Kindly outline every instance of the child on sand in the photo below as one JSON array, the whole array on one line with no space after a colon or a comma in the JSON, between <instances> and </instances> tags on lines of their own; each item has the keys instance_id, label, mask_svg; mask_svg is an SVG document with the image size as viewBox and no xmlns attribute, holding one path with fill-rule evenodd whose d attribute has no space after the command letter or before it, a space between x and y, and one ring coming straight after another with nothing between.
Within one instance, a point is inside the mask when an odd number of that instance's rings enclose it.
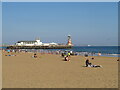
<instances>
[{"instance_id":1,"label":"child on sand","mask_svg":"<svg viewBox=\"0 0 120 90\"><path fill-rule=\"evenodd\" d=\"M67 55L65 58L65 61L70 61L69 57Z\"/></svg>"},{"instance_id":2,"label":"child on sand","mask_svg":"<svg viewBox=\"0 0 120 90\"><path fill-rule=\"evenodd\" d=\"M33 57L32 55L33 58L37 58L37 54L35 53Z\"/></svg>"}]
</instances>

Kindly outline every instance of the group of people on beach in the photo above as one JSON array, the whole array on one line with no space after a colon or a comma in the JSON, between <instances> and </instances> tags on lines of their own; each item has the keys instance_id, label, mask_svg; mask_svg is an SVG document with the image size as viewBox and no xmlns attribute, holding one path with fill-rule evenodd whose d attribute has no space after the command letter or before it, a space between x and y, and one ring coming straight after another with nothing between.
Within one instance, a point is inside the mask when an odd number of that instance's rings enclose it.
<instances>
[{"instance_id":1,"label":"group of people on beach","mask_svg":"<svg viewBox=\"0 0 120 90\"><path fill-rule=\"evenodd\" d=\"M64 57L64 61L70 61L70 59L71 53L69 52L65 52L60 55L63 57Z\"/></svg>"},{"instance_id":2,"label":"group of people on beach","mask_svg":"<svg viewBox=\"0 0 120 90\"><path fill-rule=\"evenodd\" d=\"M65 55L64 58L65 61L70 61L70 53L67 54L69 55Z\"/></svg>"},{"instance_id":3,"label":"group of people on beach","mask_svg":"<svg viewBox=\"0 0 120 90\"><path fill-rule=\"evenodd\" d=\"M101 65L92 65L92 64L88 58L88 54L86 54L84 55L86 59L85 62L85 66L88 67L101 67ZM70 61L71 53L72 52L66 52L68 53L64 53L60 54L62 55L63 58L64 56L64 61ZM15 55L10 55L11 52L16 52L14 53L18 52L22 52L24 51L17 49L19 50L13 50L15 49L12 50L8 49L4 50L7 51L8 55L5 56L17 56ZM37 54L35 52L34 55L31 57L35 58L38 58ZM59 54L61 52L51 52L54 53ZM92 61L94 58L95 57L91 57ZM25 49L24 52L27 52ZM48 55L50 52L49 50ZM119 61L118 59L117 61ZM42 53L41 52L41 54L42 54ZM99 53L99 55L100 55L100 54Z\"/></svg>"},{"instance_id":4,"label":"group of people on beach","mask_svg":"<svg viewBox=\"0 0 120 90\"><path fill-rule=\"evenodd\" d=\"M13 50L7 49L7 50L3 50L4 53L6 51L8 53L4 56L16 56L18 55L11 53L15 51Z\"/></svg>"},{"instance_id":5,"label":"group of people on beach","mask_svg":"<svg viewBox=\"0 0 120 90\"><path fill-rule=\"evenodd\" d=\"M54 55L62 54L66 51L62 50L49 50L35 49L2 49L3 51L12 52L18 53L23 52L23 53L32 52L37 52L41 54L56 54ZM95 53L81 52L73 52L70 54L76 56L81 55L82 57L85 53L89 53L87 54L92 56L97 54ZM101 56L101 53L98 53L98 56ZM71 52L71 51L70 50L70 52Z\"/></svg>"}]
</instances>

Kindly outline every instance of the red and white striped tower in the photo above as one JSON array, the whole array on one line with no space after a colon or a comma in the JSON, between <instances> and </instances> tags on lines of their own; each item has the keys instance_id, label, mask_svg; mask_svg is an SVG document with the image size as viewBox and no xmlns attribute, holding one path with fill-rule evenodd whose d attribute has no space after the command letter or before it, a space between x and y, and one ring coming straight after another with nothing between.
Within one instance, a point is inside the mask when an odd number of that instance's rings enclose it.
<instances>
[{"instance_id":1,"label":"red and white striped tower","mask_svg":"<svg viewBox=\"0 0 120 90\"><path fill-rule=\"evenodd\" d=\"M68 35L68 40L67 45L72 45L71 37L72 36Z\"/></svg>"}]
</instances>

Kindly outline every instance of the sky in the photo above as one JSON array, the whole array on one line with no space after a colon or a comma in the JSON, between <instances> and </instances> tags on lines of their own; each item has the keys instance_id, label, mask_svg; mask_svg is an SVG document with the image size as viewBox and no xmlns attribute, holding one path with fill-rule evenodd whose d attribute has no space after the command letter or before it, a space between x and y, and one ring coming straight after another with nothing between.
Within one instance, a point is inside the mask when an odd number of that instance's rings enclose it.
<instances>
[{"instance_id":1,"label":"sky","mask_svg":"<svg viewBox=\"0 0 120 90\"><path fill-rule=\"evenodd\" d=\"M118 3L116 2L55 2L7 2L3 2L2 5L2 34L3 44L13 44L18 41L23 40L35 40L36 37L39 37L43 43L50 42L63 43L67 44L67 36L71 34L72 42L75 45L89 45L106 46L111 45L109 46L117 45L118 43Z\"/></svg>"},{"instance_id":2,"label":"sky","mask_svg":"<svg viewBox=\"0 0 120 90\"><path fill-rule=\"evenodd\" d=\"M0 45L2 45L2 3L0 1Z\"/></svg>"}]
</instances>

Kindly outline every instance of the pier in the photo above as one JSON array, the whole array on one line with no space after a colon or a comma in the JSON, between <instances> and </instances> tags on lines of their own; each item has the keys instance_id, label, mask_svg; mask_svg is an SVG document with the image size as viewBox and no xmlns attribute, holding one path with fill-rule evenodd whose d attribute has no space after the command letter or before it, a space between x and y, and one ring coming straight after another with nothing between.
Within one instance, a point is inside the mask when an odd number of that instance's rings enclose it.
<instances>
[{"instance_id":1,"label":"pier","mask_svg":"<svg viewBox=\"0 0 120 90\"><path fill-rule=\"evenodd\" d=\"M6 46L8 50L9 49L63 49L72 48L73 46L71 39L71 37L72 36L68 35L68 40L67 44L60 44L52 42L53 43L42 43L40 39L38 38L37 37L35 41L19 41L16 43L14 44L16 45L12 45Z\"/></svg>"},{"instance_id":2,"label":"pier","mask_svg":"<svg viewBox=\"0 0 120 90\"><path fill-rule=\"evenodd\" d=\"M74 46L70 45L62 45L48 46L19 46L14 45L10 46L7 46L7 49L63 49L72 48Z\"/></svg>"}]
</instances>

